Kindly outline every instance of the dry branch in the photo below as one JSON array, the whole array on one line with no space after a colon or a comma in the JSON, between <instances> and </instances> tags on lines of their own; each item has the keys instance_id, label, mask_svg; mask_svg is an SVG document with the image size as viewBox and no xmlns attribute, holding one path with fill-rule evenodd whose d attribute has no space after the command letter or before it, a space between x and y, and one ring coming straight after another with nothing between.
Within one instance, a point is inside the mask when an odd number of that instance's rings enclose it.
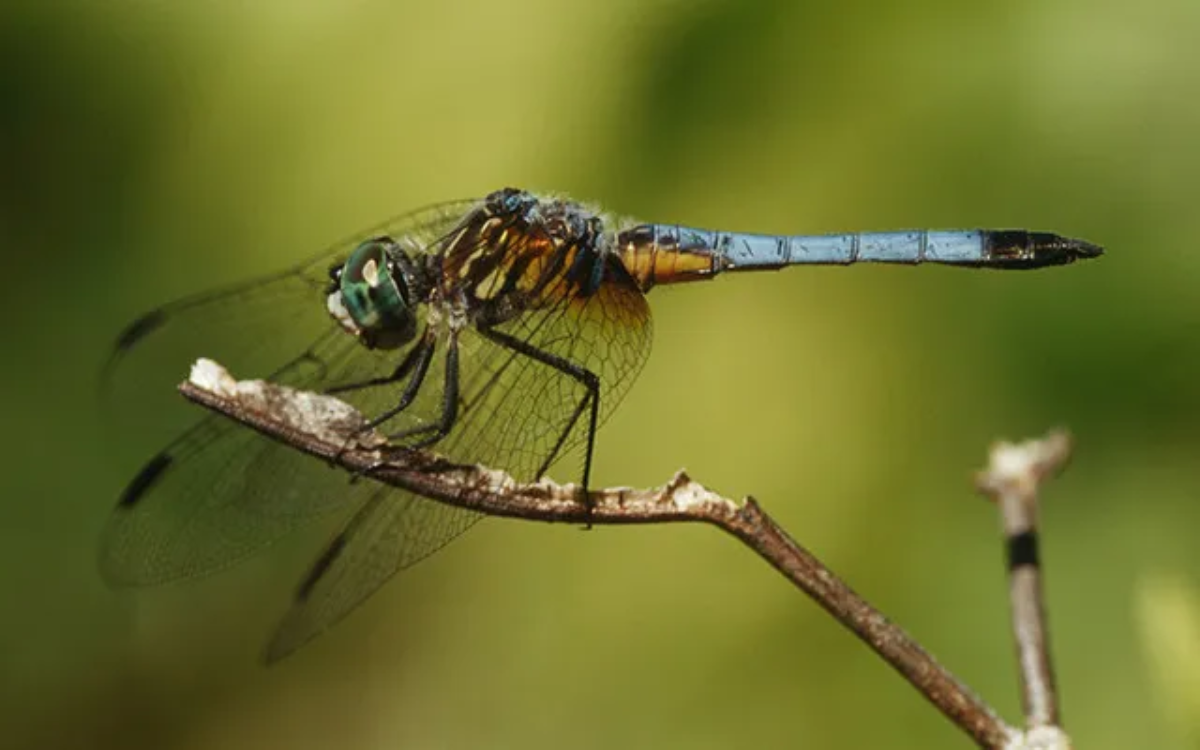
<instances>
[{"instance_id":1,"label":"dry branch","mask_svg":"<svg viewBox=\"0 0 1200 750\"><path fill-rule=\"evenodd\" d=\"M434 454L391 446L383 436L365 428L366 419L350 406L330 396L303 392L263 381L235 381L221 366L203 359L193 369L192 379L179 387L185 397L280 442L356 474L442 502L488 514L539 521L598 525L700 522L716 526L744 543L867 644L982 748L1066 747L1062 745L1042 745L1047 732L1025 735L1006 725L996 714L902 630L864 600L777 525L753 499L736 502L708 490L681 472L661 487L648 489L616 488L588 490L543 479L535 483L520 484L498 468L448 463ZM999 487L1029 487L1002 479L994 472L981 476L980 488L1005 495Z\"/></svg>"}]
</instances>

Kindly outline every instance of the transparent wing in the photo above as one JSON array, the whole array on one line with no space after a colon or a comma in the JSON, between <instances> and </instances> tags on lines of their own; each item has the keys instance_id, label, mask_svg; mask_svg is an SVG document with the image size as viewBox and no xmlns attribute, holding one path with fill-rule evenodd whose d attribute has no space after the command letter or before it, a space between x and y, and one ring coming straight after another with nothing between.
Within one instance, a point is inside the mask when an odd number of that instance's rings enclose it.
<instances>
[{"instance_id":1,"label":"transparent wing","mask_svg":"<svg viewBox=\"0 0 1200 750\"><path fill-rule=\"evenodd\" d=\"M116 583L153 583L207 573L237 561L306 520L334 509L354 507L357 511L312 567L270 647L268 659L281 657L340 619L398 571L430 554L471 526L480 516L350 476L218 416L201 420L152 459L129 485L106 531L100 562L107 578ZM460 415L451 432L434 449L452 460L503 467L521 480L534 480L550 461L579 448L591 433L590 391L576 374L582 368L597 376L600 418L612 411L644 361L650 342L649 314L644 298L616 260L608 259L604 282L593 294L581 295L564 277L542 289L542 302L497 329L528 346L522 352L468 328L460 333ZM172 387L195 356L211 356L242 377L262 376L308 390L333 389L386 377L408 352L371 352L338 330L324 310L328 269L364 237L387 233L410 250L434 253L474 203L435 207L380 226L283 274L162 308L139 320L121 338L112 371L114 386L133 385L135 409L115 412L124 423L150 416L177 429L179 420L169 412L184 412ZM444 339L414 404L385 426L393 432L433 423L440 411L447 374ZM390 384L338 393L369 417L395 404L401 384ZM157 393L161 404L147 406Z\"/></svg>"},{"instance_id":2,"label":"transparent wing","mask_svg":"<svg viewBox=\"0 0 1200 750\"><path fill-rule=\"evenodd\" d=\"M269 664L289 654L347 615L394 575L438 550L482 518L480 514L431 501L407 492L384 489L373 482L363 482L375 489L371 495L322 553L296 591L294 604L281 623L267 648L265 659Z\"/></svg>"},{"instance_id":3,"label":"transparent wing","mask_svg":"<svg viewBox=\"0 0 1200 750\"><path fill-rule=\"evenodd\" d=\"M588 389L578 379L542 361L501 345L468 327L460 335L460 414L452 432L434 447L435 452L461 463L478 463L506 470L520 481L534 481L546 462L582 447L591 428L587 406ZM285 617L267 651L268 662L285 656L352 611L394 574L417 561L479 518L472 512L414 498L406 493L378 492L333 539L297 591L294 605ZM635 378L650 351L651 325L647 302L622 267L613 260L598 291L586 297L576 296L562 278L545 291L556 303L528 311L498 328L540 351L571 362L600 376L600 420L610 414ZM443 393L444 357L437 357L438 366L419 397L421 413L434 413ZM436 520L426 515L438 508Z\"/></svg>"},{"instance_id":4,"label":"transparent wing","mask_svg":"<svg viewBox=\"0 0 1200 750\"><path fill-rule=\"evenodd\" d=\"M620 263L609 257L606 264L604 280L595 293L585 296L570 293L565 279L550 287L546 294L563 300L547 309L535 309L497 328L546 354L571 362L596 375L599 381L598 427L610 416L633 383L649 355L652 338L652 322L646 299ZM573 416L587 389L578 380L538 360L503 349L488 359L500 365L475 375L479 384L472 392L476 403L468 403L467 410L476 409L475 440L467 452L483 452L485 445L515 445L518 449L508 461L520 481L536 481L538 469L549 459L585 458L579 450L588 439L591 426L586 409L577 417ZM578 463L569 479L577 480L583 464ZM556 451L556 443L565 430L566 437Z\"/></svg>"},{"instance_id":5,"label":"transparent wing","mask_svg":"<svg viewBox=\"0 0 1200 750\"><path fill-rule=\"evenodd\" d=\"M170 435L177 435L143 467L123 493L102 537L99 568L112 585L154 584L212 572L238 561L302 523L327 512L363 502L379 487L368 482L349 483L349 476L218 416L197 417L200 411L184 402L174 388L198 356L214 358L241 378L262 377L313 391L390 373L404 352L371 352L340 330L325 310L329 268L364 239L386 233L416 251L436 244L474 203L456 202L420 210L370 229L285 272L164 306L140 318L122 334L105 374L108 413L123 435L147 435L160 444ZM394 389L380 388L354 399L360 408L375 409L395 398ZM414 409L405 418L420 421L424 416Z\"/></svg>"}]
</instances>

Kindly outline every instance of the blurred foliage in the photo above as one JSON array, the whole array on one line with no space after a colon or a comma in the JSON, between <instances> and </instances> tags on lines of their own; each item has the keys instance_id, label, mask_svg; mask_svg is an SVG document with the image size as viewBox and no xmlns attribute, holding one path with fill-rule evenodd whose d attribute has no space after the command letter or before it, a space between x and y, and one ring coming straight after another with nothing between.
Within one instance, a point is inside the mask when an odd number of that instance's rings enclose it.
<instances>
[{"instance_id":1,"label":"blurred foliage","mask_svg":"<svg viewBox=\"0 0 1200 750\"><path fill-rule=\"evenodd\" d=\"M1099 4L1079 0L809 4L777 2L434 3L226 2L6 3L0 10L0 230L11 287L3 297L6 406L0 512L0 745L17 748L386 747L964 747L963 738L895 675L751 556L706 529L574 529L491 521L394 583L331 633L271 671L254 662L298 574L328 529L315 529L226 574L192 584L115 595L100 584L92 563L98 531L143 448L99 419L94 382L114 336L133 315L163 300L287 264L340 236L411 207L514 185L566 194L647 219L781 233L933 226L1022 226L1084 237L1110 248L1103 261L1028 275L931 268L810 269L655 291L656 350L640 380L599 438L597 483L658 484L680 467L729 494L754 493L788 528L1014 721L1018 713L999 544L991 509L971 496L969 478L991 440L1067 425L1078 437L1078 460L1050 490L1044 515L1052 631L1066 720L1079 748L1187 747L1174 686L1191 684L1172 652L1190 647L1180 628L1195 599L1143 588L1147 570L1196 585L1200 520L1200 394L1198 213L1190 204L1199 171L1200 5L1176 0Z\"/></svg>"},{"instance_id":2,"label":"blurred foliage","mask_svg":"<svg viewBox=\"0 0 1200 750\"><path fill-rule=\"evenodd\" d=\"M1143 645L1149 658L1157 697L1180 739L1192 747L1200 743L1200 589L1180 577L1147 572L1139 586L1136 613Z\"/></svg>"}]
</instances>

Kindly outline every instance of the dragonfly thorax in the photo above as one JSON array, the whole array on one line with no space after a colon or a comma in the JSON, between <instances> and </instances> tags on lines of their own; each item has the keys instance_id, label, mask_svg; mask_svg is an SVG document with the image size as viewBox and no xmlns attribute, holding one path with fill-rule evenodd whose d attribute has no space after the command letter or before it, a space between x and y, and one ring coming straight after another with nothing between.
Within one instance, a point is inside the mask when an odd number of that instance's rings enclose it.
<instances>
[{"instance_id":1,"label":"dragonfly thorax","mask_svg":"<svg viewBox=\"0 0 1200 750\"><path fill-rule=\"evenodd\" d=\"M387 349L400 347L413 339L416 329L416 314L412 287L415 282L412 262L390 238L382 237L363 242L352 252L343 265L335 267L331 272L334 282L327 299L328 310L345 330L359 338L367 347Z\"/></svg>"}]
</instances>

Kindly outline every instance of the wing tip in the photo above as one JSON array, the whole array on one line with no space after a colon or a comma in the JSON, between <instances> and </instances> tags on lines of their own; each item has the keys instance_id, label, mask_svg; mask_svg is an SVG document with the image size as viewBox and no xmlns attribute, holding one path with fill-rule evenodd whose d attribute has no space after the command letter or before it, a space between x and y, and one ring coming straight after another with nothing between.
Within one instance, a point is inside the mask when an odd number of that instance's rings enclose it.
<instances>
[{"instance_id":1,"label":"wing tip","mask_svg":"<svg viewBox=\"0 0 1200 750\"><path fill-rule=\"evenodd\" d=\"M163 308L157 308L138 317L125 327L117 337L114 354L118 355L127 351L148 335L161 326L167 320L167 316Z\"/></svg>"},{"instance_id":2,"label":"wing tip","mask_svg":"<svg viewBox=\"0 0 1200 750\"><path fill-rule=\"evenodd\" d=\"M127 540L129 529L124 520L125 515L135 510L173 462L173 458L169 453L163 452L156 455L142 467L121 493L113 509L108 528L102 537L97 556L97 568L103 581L109 588L118 589L137 587L157 583L157 579L145 576L145 571L135 566L130 566L120 552Z\"/></svg>"},{"instance_id":3,"label":"wing tip","mask_svg":"<svg viewBox=\"0 0 1200 750\"><path fill-rule=\"evenodd\" d=\"M137 506L144 498L146 494L159 480L164 472L170 467L174 460L168 452L163 452L156 455L142 467L122 492L116 506L116 511L127 511Z\"/></svg>"},{"instance_id":4,"label":"wing tip","mask_svg":"<svg viewBox=\"0 0 1200 750\"><path fill-rule=\"evenodd\" d=\"M127 353L148 336L163 325L168 319L165 308L157 308L146 313L134 320L124 328L118 336L104 365L101 373L99 385L100 398L104 401L104 396L108 391L112 376L117 366Z\"/></svg>"},{"instance_id":5,"label":"wing tip","mask_svg":"<svg viewBox=\"0 0 1200 750\"><path fill-rule=\"evenodd\" d=\"M318 634L314 632L297 639L290 629L285 624L275 634L261 653L260 660L263 665L270 667L292 654Z\"/></svg>"},{"instance_id":6,"label":"wing tip","mask_svg":"<svg viewBox=\"0 0 1200 750\"><path fill-rule=\"evenodd\" d=\"M293 604L264 650L261 657L263 663L269 666L286 657L323 632L327 626L314 628L307 618L303 617L304 606L308 601L319 582L329 571L345 549L348 538L344 530L334 537L310 567L297 587L293 596Z\"/></svg>"}]
</instances>

